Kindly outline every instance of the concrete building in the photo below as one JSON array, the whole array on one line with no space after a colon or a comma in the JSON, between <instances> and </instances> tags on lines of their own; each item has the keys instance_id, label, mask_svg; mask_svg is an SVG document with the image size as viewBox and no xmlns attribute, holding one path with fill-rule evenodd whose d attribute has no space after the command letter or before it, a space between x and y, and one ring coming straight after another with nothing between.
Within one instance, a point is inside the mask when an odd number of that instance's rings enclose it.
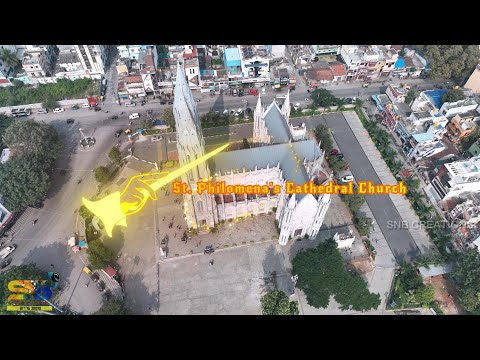
<instances>
[{"instance_id":1,"label":"concrete building","mask_svg":"<svg viewBox=\"0 0 480 360\"><path fill-rule=\"evenodd\" d=\"M322 182L328 178L322 168L324 155L315 140L306 140L292 141L292 135L286 119L290 106L288 96L280 108L275 101L264 111L261 101L257 102L255 132L256 146L249 149L223 152L214 157L208 165L204 163L186 174L182 175L182 181L189 185L194 194L184 194L185 217L189 228L206 231L222 221L231 222L244 217L268 213L276 209L276 216L280 230L279 243L285 246L289 239L307 236L316 237L330 203L330 195L316 196L310 194L286 196L285 191L285 181L293 181L298 184L310 181ZM205 144L194 98L186 80L183 61L179 59L177 66L177 81L175 89L174 111L177 133L177 151L181 166L205 154ZM210 179L216 183L224 181L228 185L268 184L281 186L283 190L279 195L272 191L264 195L238 194L220 194L210 195L205 192L200 196L196 191L196 182L203 179Z\"/></svg>"},{"instance_id":2,"label":"concrete building","mask_svg":"<svg viewBox=\"0 0 480 360\"><path fill-rule=\"evenodd\" d=\"M3 233L8 224L13 220L14 214L15 213L10 212L3 204L3 200L0 196L0 233Z\"/></svg>"},{"instance_id":3,"label":"concrete building","mask_svg":"<svg viewBox=\"0 0 480 360\"><path fill-rule=\"evenodd\" d=\"M316 60L320 60L322 56L327 55L338 55L340 50L340 45L287 45L286 48L289 53L292 60L295 65L300 67Z\"/></svg>"},{"instance_id":4,"label":"concrete building","mask_svg":"<svg viewBox=\"0 0 480 360\"><path fill-rule=\"evenodd\" d=\"M447 102L442 105L439 111L439 113L450 119L451 118L458 114L466 113L473 110L477 109L478 103L473 99L469 98L455 102Z\"/></svg>"},{"instance_id":5,"label":"concrete building","mask_svg":"<svg viewBox=\"0 0 480 360\"><path fill-rule=\"evenodd\" d=\"M350 230L349 233L345 234L340 234L337 232L334 236L333 238L337 245L338 250L339 249L350 249L355 241L355 237L352 230Z\"/></svg>"},{"instance_id":6,"label":"concrete building","mask_svg":"<svg viewBox=\"0 0 480 360\"><path fill-rule=\"evenodd\" d=\"M36 79L46 77L51 77L53 72L53 68L52 64L48 59L44 50L36 52L28 52L24 53L22 64L24 70L32 79Z\"/></svg>"},{"instance_id":7,"label":"concrete building","mask_svg":"<svg viewBox=\"0 0 480 360\"><path fill-rule=\"evenodd\" d=\"M243 78L242 68L242 64L241 60L240 51L238 47L231 47L225 49L224 54L224 61L228 78L230 81L234 80L238 80Z\"/></svg>"},{"instance_id":8,"label":"concrete building","mask_svg":"<svg viewBox=\"0 0 480 360\"><path fill-rule=\"evenodd\" d=\"M462 114L458 114L453 117L450 121L447 127L447 136L455 143L459 143L463 139L473 133L476 129L478 125L477 123L480 119L476 111Z\"/></svg>"},{"instance_id":9,"label":"concrete building","mask_svg":"<svg viewBox=\"0 0 480 360\"><path fill-rule=\"evenodd\" d=\"M392 103L405 103L405 99L407 95L411 88L411 87L407 85L395 84L389 84L386 90L386 94L389 98Z\"/></svg>"},{"instance_id":10,"label":"concrete building","mask_svg":"<svg viewBox=\"0 0 480 360\"><path fill-rule=\"evenodd\" d=\"M243 82L253 82L253 79L268 81L270 73L270 56L267 47L264 45L238 45L240 55L242 71Z\"/></svg>"},{"instance_id":11,"label":"concrete building","mask_svg":"<svg viewBox=\"0 0 480 360\"><path fill-rule=\"evenodd\" d=\"M478 155L480 155L480 139L478 139L478 140L474 142L468 150L469 153L474 157Z\"/></svg>"},{"instance_id":12,"label":"concrete building","mask_svg":"<svg viewBox=\"0 0 480 360\"><path fill-rule=\"evenodd\" d=\"M443 165L437 173L431 184L437 193L440 200L456 197L470 193L480 193L480 155L467 160L465 160L448 163Z\"/></svg>"},{"instance_id":13,"label":"concrete building","mask_svg":"<svg viewBox=\"0 0 480 360\"><path fill-rule=\"evenodd\" d=\"M480 64L478 64L472 73L467 81L464 86L464 88L472 90L474 94L480 94Z\"/></svg>"},{"instance_id":14,"label":"concrete building","mask_svg":"<svg viewBox=\"0 0 480 360\"><path fill-rule=\"evenodd\" d=\"M381 71L386 64L387 58L382 50L389 50L385 47L380 48L380 47L376 45L363 46L351 45L341 45L339 54L346 66L347 71L346 80L368 80L375 79L381 76L385 76L385 73ZM389 55L389 63L391 63L391 55Z\"/></svg>"},{"instance_id":15,"label":"concrete building","mask_svg":"<svg viewBox=\"0 0 480 360\"><path fill-rule=\"evenodd\" d=\"M12 82L16 75L18 68L16 68L12 65L0 58L0 87L8 86L12 85L11 81ZM24 48L23 46L13 45L0 45L0 54L3 49L10 51L18 60L20 65L23 56Z\"/></svg>"},{"instance_id":16,"label":"concrete building","mask_svg":"<svg viewBox=\"0 0 480 360\"><path fill-rule=\"evenodd\" d=\"M100 79L105 73L105 66L108 60L109 56L109 46L103 45L74 45L74 48L85 72L88 75L95 79Z\"/></svg>"}]
</instances>

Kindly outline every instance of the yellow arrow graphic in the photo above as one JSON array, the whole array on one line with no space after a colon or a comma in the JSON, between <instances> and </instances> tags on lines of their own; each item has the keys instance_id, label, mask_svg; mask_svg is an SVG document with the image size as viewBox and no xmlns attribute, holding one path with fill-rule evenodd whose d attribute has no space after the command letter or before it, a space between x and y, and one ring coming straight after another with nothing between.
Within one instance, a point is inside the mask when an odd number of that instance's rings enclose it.
<instances>
[{"instance_id":1,"label":"yellow arrow graphic","mask_svg":"<svg viewBox=\"0 0 480 360\"><path fill-rule=\"evenodd\" d=\"M126 217L134 214L140 211L149 199L156 200L156 193L160 188L219 153L230 145L226 144L203 156L171 172L159 172L142 175L133 176L126 185L122 192L118 191L108 195L102 199L95 201L91 201L83 197L82 202L89 210L101 220L105 228L107 235L111 237L114 226L117 225L127 227Z\"/></svg>"}]
</instances>

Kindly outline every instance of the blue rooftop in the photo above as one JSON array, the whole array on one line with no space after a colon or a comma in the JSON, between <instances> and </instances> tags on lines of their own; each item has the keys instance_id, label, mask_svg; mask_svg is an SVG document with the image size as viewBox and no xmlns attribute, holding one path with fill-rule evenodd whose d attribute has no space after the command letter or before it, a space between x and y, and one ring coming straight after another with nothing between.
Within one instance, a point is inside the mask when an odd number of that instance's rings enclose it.
<instances>
[{"instance_id":1,"label":"blue rooftop","mask_svg":"<svg viewBox=\"0 0 480 360\"><path fill-rule=\"evenodd\" d=\"M433 90L425 91L425 94L429 96L432 100L435 106L436 106L439 110L443 104L442 100L441 100L443 96L447 91L446 89L435 89L437 90Z\"/></svg>"},{"instance_id":2,"label":"blue rooftop","mask_svg":"<svg viewBox=\"0 0 480 360\"><path fill-rule=\"evenodd\" d=\"M396 69L400 69L405 68L405 63L404 58L398 58L398 59L395 63L394 68Z\"/></svg>"},{"instance_id":3,"label":"blue rooftop","mask_svg":"<svg viewBox=\"0 0 480 360\"><path fill-rule=\"evenodd\" d=\"M240 58L240 54L238 49L239 48L235 47L233 48L229 48L225 49L225 53L224 54L226 66L241 66Z\"/></svg>"},{"instance_id":4,"label":"blue rooftop","mask_svg":"<svg viewBox=\"0 0 480 360\"><path fill-rule=\"evenodd\" d=\"M427 132L425 133L413 134L412 137L418 142L428 141L433 139L433 135L431 132Z\"/></svg>"}]
</instances>

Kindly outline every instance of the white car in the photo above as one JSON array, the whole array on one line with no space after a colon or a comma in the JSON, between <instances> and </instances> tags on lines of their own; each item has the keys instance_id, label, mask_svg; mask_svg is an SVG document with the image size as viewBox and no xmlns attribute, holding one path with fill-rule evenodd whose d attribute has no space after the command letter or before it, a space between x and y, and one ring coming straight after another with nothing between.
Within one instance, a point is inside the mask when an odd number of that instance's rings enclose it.
<instances>
[{"instance_id":1,"label":"white car","mask_svg":"<svg viewBox=\"0 0 480 360\"><path fill-rule=\"evenodd\" d=\"M15 246L7 246L7 247L0 251L0 256L3 260L4 259L15 250Z\"/></svg>"},{"instance_id":2,"label":"white car","mask_svg":"<svg viewBox=\"0 0 480 360\"><path fill-rule=\"evenodd\" d=\"M140 117L139 113L134 113L130 115L129 114L129 119L131 120L138 119Z\"/></svg>"},{"instance_id":3,"label":"white car","mask_svg":"<svg viewBox=\"0 0 480 360\"><path fill-rule=\"evenodd\" d=\"M353 181L354 181L354 179L352 175L345 175L345 176L341 178L341 180L343 183L347 183Z\"/></svg>"},{"instance_id":4,"label":"white car","mask_svg":"<svg viewBox=\"0 0 480 360\"><path fill-rule=\"evenodd\" d=\"M55 108L53 111L53 113L60 113L65 111L65 109L61 108Z\"/></svg>"},{"instance_id":5,"label":"white car","mask_svg":"<svg viewBox=\"0 0 480 360\"><path fill-rule=\"evenodd\" d=\"M87 103L83 103L85 104L82 104L82 108L88 108L91 106Z\"/></svg>"},{"instance_id":6,"label":"white car","mask_svg":"<svg viewBox=\"0 0 480 360\"><path fill-rule=\"evenodd\" d=\"M227 109L226 108L223 112L224 115L229 113L229 110Z\"/></svg>"}]
</instances>

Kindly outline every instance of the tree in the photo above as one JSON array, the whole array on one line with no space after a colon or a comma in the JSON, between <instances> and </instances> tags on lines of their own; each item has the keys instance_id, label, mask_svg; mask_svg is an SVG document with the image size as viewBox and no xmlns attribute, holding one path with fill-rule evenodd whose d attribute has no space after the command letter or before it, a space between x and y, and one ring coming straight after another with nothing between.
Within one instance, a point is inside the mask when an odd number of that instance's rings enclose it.
<instances>
[{"instance_id":1,"label":"tree","mask_svg":"<svg viewBox=\"0 0 480 360\"><path fill-rule=\"evenodd\" d=\"M128 315L129 311L124 301L120 299L114 298L112 298L105 302L102 306L97 312L93 313L93 315Z\"/></svg>"},{"instance_id":2,"label":"tree","mask_svg":"<svg viewBox=\"0 0 480 360\"><path fill-rule=\"evenodd\" d=\"M243 149L247 149L250 148L250 145L247 138L243 138Z\"/></svg>"},{"instance_id":3,"label":"tree","mask_svg":"<svg viewBox=\"0 0 480 360\"><path fill-rule=\"evenodd\" d=\"M56 130L51 126L43 122L37 122L33 120L27 120L25 121L14 121L5 131L3 137L3 141L7 146L18 154L28 153L40 155L49 161L52 162L56 160L62 147L62 143Z\"/></svg>"},{"instance_id":4,"label":"tree","mask_svg":"<svg viewBox=\"0 0 480 360\"><path fill-rule=\"evenodd\" d=\"M428 305L432 303L434 301L435 291L434 287L430 284L425 286L415 292L415 302L422 305Z\"/></svg>"},{"instance_id":5,"label":"tree","mask_svg":"<svg viewBox=\"0 0 480 360\"><path fill-rule=\"evenodd\" d=\"M333 148L333 141L332 136L330 130L326 125L320 124L315 128L314 133L317 140L320 144L321 149L322 149L328 154Z\"/></svg>"},{"instance_id":6,"label":"tree","mask_svg":"<svg viewBox=\"0 0 480 360\"><path fill-rule=\"evenodd\" d=\"M109 265L113 258L113 252L108 248L99 240L89 241L87 252L88 256L88 260L91 265L94 269L102 269Z\"/></svg>"},{"instance_id":7,"label":"tree","mask_svg":"<svg viewBox=\"0 0 480 360\"><path fill-rule=\"evenodd\" d=\"M367 217L358 217L354 216L354 222L358 231L361 236L368 236L373 225L373 221L371 218Z\"/></svg>"},{"instance_id":8,"label":"tree","mask_svg":"<svg viewBox=\"0 0 480 360\"><path fill-rule=\"evenodd\" d=\"M38 154L23 154L5 163L0 165L0 185L1 193L4 197L6 207L11 211L19 211L28 206L33 205L43 200L50 184L49 167L50 165L45 158Z\"/></svg>"},{"instance_id":9,"label":"tree","mask_svg":"<svg viewBox=\"0 0 480 360\"><path fill-rule=\"evenodd\" d=\"M164 120L174 131L175 129L175 120L173 112L173 107L168 107L164 109L162 116L162 120Z\"/></svg>"},{"instance_id":10,"label":"tree","mask_svg":"<svg viewBox=\"0 0 480 360\"><path fill-rule=\"evenodd\" d=\"M416 48L419 53L428 61L430 69L430 77L434 79L452 79L460 83L464 81L472 72L477 64L480 57L480 50L478 46L474 45L417 45Z\"/></svg>"},{"instance_id":11,"label":"tree","mask_svg":"<svg viewBox=\"0 0 480 360\"><path fill-rule=\"evenodd\" d=\"M339 159L335 156L329 156L327 157L328 163L332 171L336 174L343 170L347 167L348 164L343 160Z\"/></svg>"},{"instance_id":12,"label":"tree","mask_svg":"<svg viewBox=\"0 0 480 360\"><path fill-rule=\"evenodd\" d=\"M3 136L7 128L15 121L14 119L3 114L0 114L0 149L2 149L6 146L3 142Z\"/></svg>"},{"instance_id":13,"label":"tree","mask_svg":"<svg viewBox=\"0 0 480 360\"><path fill-rule=\"evenodd\" d=\"M339 104L339 99L334 96L331 92L331 91L324 89L320 88L322 89L315 89L311 94L311 98L315 107L324 107L335 106Z\"/></svg>"},{"instance_id":14,"label":"tree","mask_svg":"<svg viewBox=\"0 0 480 360\"><path fill-rule=\"evenodd\" d=\"M94 173L96 181L97 181L100 183L107 183L110 179L111 175L107 167L103 166L100 166L95 169Z\"/></svg>"},{"instance_id":15,"label":"tree","mask_svg":"<svg viewBox=\"0 0 480 360\"><path fill-rule=\"evenodd\" d=\"M12 266L5 271L0 274L0 314L11 314L11 312L7 312L6 308L9 296L8 283L13 280L31 279L32 280L48 280L48 276L47 272L40 269L34 264L27 264L29 265Z\"/></svg>"},{"instance_id":16,"label":"tree","mask_svg":"<svg viewBox=\"0 0 480 360\"><path fill-rule=\"evenodd\" d=\"M377 308L380 304L380 296L377 294L373 294L368 291L367 284L359 275L350 274L345 267L344 261L332 238L319 244L316 248L304 250L298 253L292 261L292 273L298 275L298 279L296 286L301 289L305 293L308 304L317 308L325 308L329 305L330 296L334 296L335 300L340 304L342 310L352 309L358 311L364 311Z\"/></svg>"},{"instance_id":17,"label":"tree","mask_svg":"<svg viewBox=\"0 0 480 360\"><path fill-rule=\"evenodd\" d=\"M442 97L442 102L455 102L466 99L465 98L465 94L459 89L449 89Z\"/></svg>"},{"instance_id":18,"label":"tree","mask_svg":"<svg viewBox=\"0 0 480 360\"><path fill-rule=\"evenodd\" d=\"M275 290L269 292L261 297L261 301L262 315L299 315L298 304L295 300L290 302L286 294L283 291Z\"/></svg>"},{"instance_id":19,"label":"tree","mask_svg":"<svg viewBox=\"0 0 480 360\"><path fill-rule=\"evenodd\" d=\"M413 102L416 97L416 93L415 89L411 88L408 92L405 98L405 102L408 106L409 105Z\"/></svg>"},{"instance_id":20,"label":"tree","mask_svg":"<svg viewBox=\"0 0 480 360\"><path fill-rule=\"evenodd\" d=\"M86 219L93 218L94 214L84 205L81 205L79 209L79 215L84 219Z\"/></svg>"},{"instance_id":21,"label":"tree","mask_svg":"<svg viewBox=\"0 0 480 360\"><path fill-rule=\"evenodd\" d=\"M115 164L119 166L122 164L122 158L120 150L116 147L112 147L108 155L111 161Z\"/></svg>"},{"instance_id":22,"label":"tree","mask_svg":"<svg viewBox=\"0 0 480 360\"><path fill-rule=\"evenodd\" d=\"M406 292L411 291L415 291L421 288L423 285L422 277L417 273L416 268L412 264L408 263L403 263L401 269L399 273L399 280L403 285L403 287Z\"/></svg>"},{"instance_id":23,"label":"tree","mask_svg":"<svg viewBox=\"0 0 480 360\"><path fill-rule=\"evenodd\" d=\"M471 249L462 255L464 256L459 256L454 263L454 268L451 274L457 288L460 301L466 310L472 313L480 311L480 256L477 250Z\"/></svg>"},{"instance_id":24,"label":"tree","mask_svg":"<svg viewBox=\"0 0 480 360\"><path fill-rule=\"evenodd\" d=\"M365 201L365 195L361 194L358 193L358 188L355 184L354 187L354 194L350 194L346 195L342 194L341 197L343 200L348 206L353 213L355 213L358 211Z\"/></svg>"},{"instance_id":25,"label":"tree","mask_svg":"<svg viewBox=\"0 0 480 360\"><path fill-rule=\"evenodd\" d=\"M148 129L152 128L153 124L152 120L147 119L143 119L141 123L142 130L143 129Z\"/></svg>"},{"instance_id":26,"label":"tree","mask_svg":"<svg viewBox=\"0 0 480 360\"><path fill-rule=\"evenodd\" d=\"M0 52L0 58L7 66L15 68L19 67L21 63L15 53L7 49L2 49Z\"/></svg>"},{"instance_id":27,"label":"tree","mask_svg":"<svg viewBox=\"0 0 480 360\"><path fill-rule=\"evenodd\" d=\"M60 107L59 103L50 96L48 96L48 97L44 99L42 103L42 107L48 109L54 109Z\"/></svg>"}]
</instances>

